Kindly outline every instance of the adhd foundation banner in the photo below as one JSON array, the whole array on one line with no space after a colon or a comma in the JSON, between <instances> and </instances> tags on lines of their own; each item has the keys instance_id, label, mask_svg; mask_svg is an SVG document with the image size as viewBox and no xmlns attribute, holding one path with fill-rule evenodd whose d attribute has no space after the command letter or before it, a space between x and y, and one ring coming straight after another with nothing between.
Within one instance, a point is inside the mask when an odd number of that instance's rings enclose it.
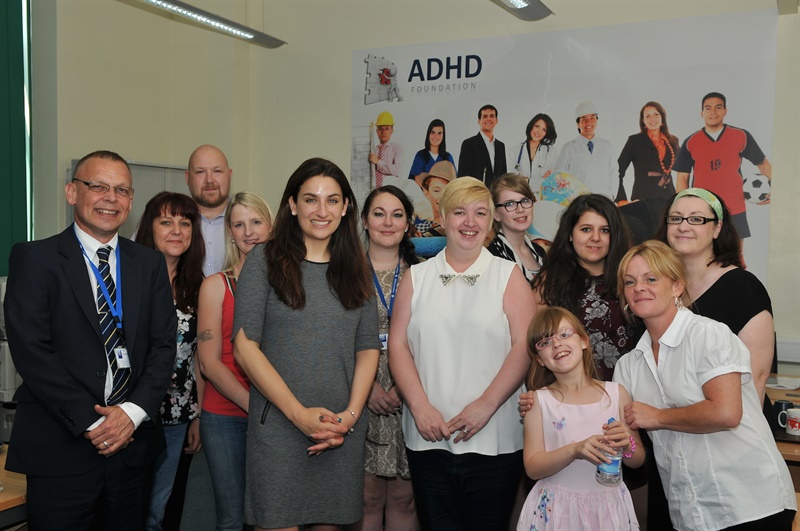
<instances>
[{"instance_id":1,"label":"adhd foundation banner","mask_svg":"<svg viewBox=\"0 0 800 531\"><path fill-rule=\"evenodd\" d=\"M352 135L351 180L360 202L375 185L396 184L412 198L416 207L415 224L420 235L438 235L438 196L452 176L438 161L450 162L456 175L471 175L489 184L503 172L516 172L527 176L538 201L535 206L533 234L546 240L554 234L559 214L577 193L599 192L615 200L638 200L633 209L638 237L649 234L662 216L663 202L681 181L711 189L725 199L744 238L746 266L766 284L769 224L769 183L774 174L771 166L778 15L774 10L641 22L629 24L354 51L352 61ZM655 148L647 133L669 139ZM718 95L704 103L703 98L711 92ZM775 167L775 179L787 178Z\"/></svg>"}]
</instances>

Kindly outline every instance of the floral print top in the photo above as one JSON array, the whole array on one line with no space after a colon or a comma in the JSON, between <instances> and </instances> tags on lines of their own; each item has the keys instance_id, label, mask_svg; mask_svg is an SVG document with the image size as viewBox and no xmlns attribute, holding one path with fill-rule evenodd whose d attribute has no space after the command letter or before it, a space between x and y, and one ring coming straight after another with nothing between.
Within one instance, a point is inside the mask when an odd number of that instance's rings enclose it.
<instances>
[{"instance_id":1,"label":"floral print top","mask_svg":"<svg viewBox=\"0 0 800 531\"><path fill-rule=\"evenodd\" d=\"M176 307L178 322L176 341L177 346L174 366L169 387L160 408L163 425L174 425L186 423L196 418L199 414L200 407L198 403L195 376L195 361L197 326L197 318L196 313L185 313Z\"/></svg>"},{"instance_id":2,"label":"floral print top","mask_svg":"<svg viewBox=\"0 0 800 531\"><path fill-rule=\"evenodd\" d=\"M593 349L593 356L600 380L611 381L616 363L621 356L634 348L644 331L642 327L628 323L619 302L614 293L610 293L604 284L602 276L592 277L586 289L578 302L579 312L577 316L585 326Z\"/></svg>"}]
</instances>

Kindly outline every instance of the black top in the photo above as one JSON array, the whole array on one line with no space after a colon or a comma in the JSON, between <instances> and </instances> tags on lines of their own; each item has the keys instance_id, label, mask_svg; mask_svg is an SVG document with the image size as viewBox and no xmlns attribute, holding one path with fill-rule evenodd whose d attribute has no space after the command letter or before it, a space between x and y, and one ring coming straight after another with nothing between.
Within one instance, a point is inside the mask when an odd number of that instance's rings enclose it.
<instances>
[{"instance_id":1,"label":"black top","mask_svg":"<svg viewBox=\"0 0 800 531\"><path fill-rule=\"evenodd\" d=\"M698 314L726 324L737 336L744 326L755 316L765 310L772 314L771 300L766 289L756 276L744 269L736 268L730 270L724 274L704 293L695 301L692 309Z\"/></svg>"}]
</instances>

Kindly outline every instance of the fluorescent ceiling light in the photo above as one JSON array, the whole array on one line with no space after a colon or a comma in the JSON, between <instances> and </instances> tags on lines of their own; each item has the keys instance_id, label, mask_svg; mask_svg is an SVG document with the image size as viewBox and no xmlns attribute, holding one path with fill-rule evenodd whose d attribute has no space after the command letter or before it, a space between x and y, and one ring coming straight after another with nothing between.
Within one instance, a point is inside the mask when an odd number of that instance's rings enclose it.
<instances>
[{"instance_id":1,"label":"fluorescent ceiling light","mask_svg":"<svg viewBox=\"0 0 800 531\"><path fill-rule=\"evenodd\" d=\"M169 14L179 16L227 35L229 35L266 48L276 48L286 43L286 42L261 32L211 13L177 0L138 0L146 5L158 8Z\"/></svg>"},{"instance_id":2,"label":"fluorescent ceiling light","mask_svg":"<svg viewBox=\"0 0 800 531\"><path fill-rule=\"evenodd\" d=\"M539 0L491 0L495 3L499 5L518 18L528 21L538 21L552 14L552 11Z\"/></svg>"}]
</instances>

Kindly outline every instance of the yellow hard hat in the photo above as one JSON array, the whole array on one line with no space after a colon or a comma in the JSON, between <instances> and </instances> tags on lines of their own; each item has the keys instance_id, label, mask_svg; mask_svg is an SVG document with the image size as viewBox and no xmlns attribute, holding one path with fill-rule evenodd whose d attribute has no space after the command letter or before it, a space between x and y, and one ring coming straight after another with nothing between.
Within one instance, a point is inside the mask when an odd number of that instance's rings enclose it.
<instances>
[{"instance_id":1,"label":"yellow hard hat","mask_svg":"<svg viewBox=\"0 0 800 531\"><path fill-rule=\"evenodd\" d=\"M388 111L384 111L379 114L376 122L376 126L393 126L394 124L393 116Z\"/></svg>"}]
</instances>

